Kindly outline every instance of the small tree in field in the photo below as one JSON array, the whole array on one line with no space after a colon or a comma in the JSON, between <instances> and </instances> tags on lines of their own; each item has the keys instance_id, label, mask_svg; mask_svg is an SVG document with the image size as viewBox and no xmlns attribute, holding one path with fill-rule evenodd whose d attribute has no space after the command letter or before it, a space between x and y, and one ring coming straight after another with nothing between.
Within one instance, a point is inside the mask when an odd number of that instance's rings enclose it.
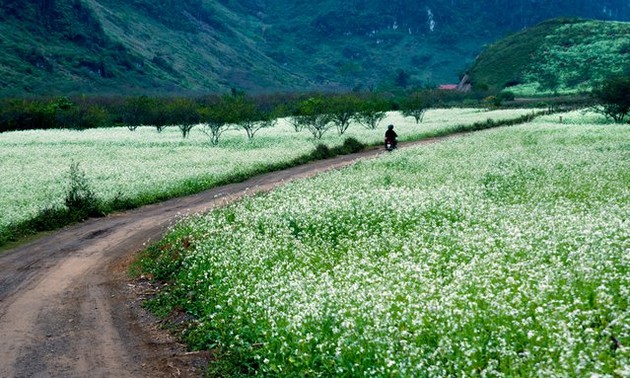
<instances>
[{"instance_id":1,"label":"small tree in field","mask_svg":"<svg viewBox=\"0 0 630 378\"><path fill-rule=\"evenodd\" d=\"M305 129L306 123L306 118L305 116L297 115L293 115L287 118L288 121L295 131L299 133L300 132Z\"/></svg>"},{"instance_id":2,"label":"small tree in field","mask_svg":"<svg viewBox=\"0 0 630 378\"><path fill-rule=\"evenodd\" d=\"M272 112L264 109L256 103L253 99L249 98L242 94L237 94L226 99L226 110L229 114L229 122L237 125L245 131L249 140L252 141L256 133L263 128L273 127L276 123Z\"/></svg>"},{"instance_id":3,"label":"small tree in field","mask_svg":"<svg viewBox=\"0 0 630 378\"><path fill-rule=\"evenodd\" d=\"M413 117L417 124L421 123L426 112L430 108L432 104L431 92L413 92L404 102L402 108L402 112L403 116L408 117Z\"/></svg>"},{"instance_id":4,"label":"small tree in field","mask_svg":"<svg viewBox=\"0 0 630 378\"><path fill-rule=\"evenodd\" d=\"M218 145L220 136L227 130L230 128L230 115L228 109L228 103L229 101L225 96L216 103L200 107L199 112L201 121L204 125L203 132L210 137L211 144L215 146Z\"/></svg>"},{"instance_id":5,"label":"small tree in field","mask_svg":"<svg viewBox=\"0 0 630 378\"><path fill-rule=\"evenodd\" d=\"M630 112L630 76L619 76L612 76L603 81L599 86L592 91L592 94L599 104L599 107L596 107L596 111L602 113L607 117L611 118L617 123L622 123L624 119Z\"/></svg>"},{"instance_id":6,"label":"small tree in field","mask_svg":"<svg viewBox=\"0 0 630 378\"><path fill-rule=\"evenodd\" d=\"M131 97L126 99L122 105L121 110L121 122L131 131L135 131L138 126L143 125L149 125L152 121L150 113L155 106L155 104L153 100L146 96L140 96L138 97Z\"/></svg>"},{"instance_id":7,"label":"small tree in field","mask_svg":"<svg viewBox=\"0 0 630 378\"><path fill-rule=\"evenodd\" d=\"M320 97L313 97L301 102L298 107L298 116L301 122L304 126L307 129L312 133L315 139L321 139L325 133L334 125L332 122L333 118L331 114L327 112L325 100Z\"/></svg>"},{"instance_id":8,"label":"small tree in field","mask_svg":"<svg viewBox=\"0 0 630 378\"><path fill-rule=\"evenodd\" d=\"M281 115L285 115L288 123L292 126L296 133L303 131L306 125L305 121L305 117L301 113L300 107L301 103L294 101L288 104L281 104L276 108L276 112Z\"/></svg>"},{"instance_id":9,"label":"small tree in field","mask_svg":"<svg viewBox=\"0 0 630 378\"><path fill-rule=\"evenodd\" d=\"M371 98L363 101L360 105L358 110L353 116L356 122L362 125L369 130L376 130L379 124L386 116L387 103L384 101L377 98Z\"/></svg>"},{"instance_id":10,"label":"small tree in field","mask_svg":"<svg viewBox=\"0 0 630 378\"><path fill-rule=\"evenodd\" d=\"M141 96L139 97L132 97L125 101L122 108L122 121L132 132L139 125L149 125L154 126L159 133L169 124L169 117L166 108L165 100L156 98L150 98L146 96Z\"/></svg>"},{"instance_id":11,"label":"small tree in field","mask_svg":"<svg viewBox=\"0 0 630 378\"><path fill-rule=\"evenodd\" d=\"M354 116L359 109L359 100L354 94L346 94L332 97L328 99L327 102L328 113L330 114L331 120L336 127L339 135L343 135L347 131Z\"/></svg>"},{"instance_id":12,"label":"small tree in field","mask_svg":"<svg viewBox=\"0 0 630 378\"><path fill-rule=\"evenodd\" d=\"M201 119L198 104L193 100L186 98L178 98L168 104L165 111L168 122L166 123L177 124L181 132L184 139L189 135L194 126L200 123Z\"/></svg>"},{"instance_id":13,"label":"small tree in field","mask_svg":"<svg viewBox=\"0 0 630 378\"><path fill-rule=\"evenodd\" d=\"M70 166L69 177L69 183L65 198L65 204L74 220L81 220L91 216L98 216L102 215L99 206L100 203L91 187L86 175L84 171L80 169L78 162L72 162Z\"/></svg>"}]
</instances>

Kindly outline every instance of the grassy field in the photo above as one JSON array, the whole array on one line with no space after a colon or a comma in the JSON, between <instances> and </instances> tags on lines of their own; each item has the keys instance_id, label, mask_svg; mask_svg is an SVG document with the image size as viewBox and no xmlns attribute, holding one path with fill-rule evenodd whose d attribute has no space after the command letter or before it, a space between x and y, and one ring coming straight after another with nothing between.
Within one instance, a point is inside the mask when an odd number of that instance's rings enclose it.
<instances>
[{"instance_id":1,"label":"grassy field","mask_svg":"<svg viewBox=\"0 0 630 378\"><path fill-rule=\"evenodd\" d=\"M290 164L297 158L312 152L317 144L306 130L298 134L285 122L280 122L275 128L261 130L252 143L247 140L243 130L231 130L223 134L219 147L211 147L208 136L197 126L188 139L182 139L179 128L171 127L158 134L155 128L142 127L133 132L123 128L96 129L83 131L59 130L0 133L0 245L4 239L11 239L11 226L35 217L45 208L64 205L64 199L68 186L69 167L73 162L79 163L97 197L104 202L130 202L136 205L145 204L180 195L194 193L222 182L242 178ZM411 140L456 130L464 125L491 119L498 120L518 117L533 110L488 111L477 109L436 109L428 112L423 123L417 126L411 118L403 118L397 113L392 113L382 122L380 130L368 130L354 124L344 137L337 136L334 128L327 133L321 142L329 146L341 145L347 136L352 136L365 143L380 143L386 124L394 122L402 140Z\"/></svg>"},{"instance_id":2,"label":"grassy field","mask_svg":"<svg viewBox=\"0 0 630 378\"><path fill-rule=\"evenodd\" d=\"M627 126L590 124L598 119L577 112L564 115L565 124L558 124L556 115L525 125L482 132L434 145L402 150L348 168L287 185L271 193L250 198L208 214L192 217L176 225L165 239L148 250L142 266L146 275L169 282L168 288L150 304L161 315L186 313L183 335L194 349L211 349L218 353L210 374L278 376L310 376L451 377L456 376L519 377L626 377L630 376L630 180L630 131Z\"/></svg>"}]
</instances>

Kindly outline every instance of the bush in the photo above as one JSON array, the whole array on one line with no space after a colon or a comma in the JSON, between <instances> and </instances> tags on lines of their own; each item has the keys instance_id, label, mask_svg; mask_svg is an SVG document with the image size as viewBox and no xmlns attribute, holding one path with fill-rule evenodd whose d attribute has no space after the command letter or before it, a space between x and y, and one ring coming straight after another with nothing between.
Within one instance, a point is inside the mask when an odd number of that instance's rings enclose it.
<instances>
[{"instance_id":1,"label":"bush","mask_svg":"<svg viewBox=\"0 0 630 378\"><path fill-rule=\"evenodd\" d=\"M334 156L333 155L329 147L324 144L320 143L316 145L315 149L311 154L311 158L314 160L319 160L328 158L332 156Z\"/></svg>"},{"instance_id":2,"label":"bush","mask_svg":"<svg viewBox=\"0 0 630 378\"><path fill-rule=\"evenodd\" d=\"M73 162L70 167L68 186L64 201L66 206L51 206L43 208L39 212L34 218L13 224L0 234L0 245L10 241L18 240L21 237L38 232L47 231L52 231L73 223L81 221L89 217L94 217L103 216L104 213L102 209L101 202L90 187L89 182L84 172L80 169L79 164Z\"/></svg>"},{"instance_id":3,"label":"bush","mask_svg":"<svg viewBox=\"0 0 630 378\"><path fill-rule=\"evenodd\" d=\"M509 91L503 91L498 94L497 93L497 98L501 101L514 101L515 97L515 95L513 92Z\"/></svg>"},{"instance_id":4,"label":"bush","mask_svg":"<svg viewBox=\"0 0 630 378\"><path fill-rule=\"evenodd\" d=\"M349 137L344 141L343 145L336 148L334 150L338 155L342 155L354 153L362 151L366 146L353 137Z\"/></svg>"},{"instance_id":5,"label":"bush","mask_svg":"<svg viewBox=\"0 0 630 378\"><path fill-rule=\"evenodd\" d=\"M85 174L80 168L78 163L73 162L70 167L69 178L69 184L65 199L65 204L68 209L71 221L79 221L91 216L102 216L99 201L93 191L90 187L89 182Z\"/></svg>"}]
</instances>

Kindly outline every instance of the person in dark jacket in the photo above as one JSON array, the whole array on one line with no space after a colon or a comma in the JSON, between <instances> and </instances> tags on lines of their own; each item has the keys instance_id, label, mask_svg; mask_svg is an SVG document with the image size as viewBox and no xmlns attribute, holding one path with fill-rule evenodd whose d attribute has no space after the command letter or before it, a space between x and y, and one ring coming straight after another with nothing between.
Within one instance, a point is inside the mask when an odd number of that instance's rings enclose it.
<instances>
[{"instance_id":1,"label":"person in dark jacket","mask_svg":"<svg viewBox=\"0 0 630 378\"><path fill-rule=\"evenodd\" d=\"M387 145L388 141L392 144L393 149L397 147L397 136L398 136L394 130L394 126L390 124L387 129L385 133L385 142Z\"/></svg>"}]
</instances>

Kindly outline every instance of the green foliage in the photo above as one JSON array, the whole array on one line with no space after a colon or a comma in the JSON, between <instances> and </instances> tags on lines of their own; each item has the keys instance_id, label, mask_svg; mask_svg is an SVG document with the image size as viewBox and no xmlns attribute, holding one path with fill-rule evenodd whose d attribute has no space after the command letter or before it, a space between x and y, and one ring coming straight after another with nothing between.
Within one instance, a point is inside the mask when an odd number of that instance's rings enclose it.
<instances>
[{"instance_id":1,"label":"green foliage","mask_svg":"<svg viewBox=\"0 0 630 378\"><path fill-rule=\"evenodd\" d=\"M395 81L396 85L402 88L406 88L409 84L410 76L411 75L402 69L398 69L396 73Z\"/></svg>"},{"instance_id":2,"label":"green foliage","mask_svg":"<svg viewBox=\"0 0 630 378\"><path fill-rule=\"evenodd\" d=\"M406 117L413 117L418 125L422 120L426 111L434 105L435 101L435 92L429 91L412 92L404 101L402 107L402 114Z\"/></svg>"},{"instance_id":3,"label":"green foliage","mask_svg":"<svg viewBox=\"0 0 630 378\"><path fill-rule=\"evenodd\" d=\"M326 132L334 125L333 120L333 116L329 111L327 100L323 97L312 97L306 100L300 102L296 110L295 122L310 131L315 139L321 139Z\"/></svg>"},{"instance_id":4,"label":"green foliage","mask_svg":"<svg viewBox=\"0 0 630 378\"><path fill-rule=\"evenodd\" d=\"M630 76L615 75L608 78L601 83L597 88L593 90L592 94L599 104L595 109L614 120L614 121L621 124L630 112Z\"/></svg>"},{"instance_id":5,"label":"green foliage","mask_svg":"<svg viewBox=\"0 0 630 378\"><path fill-rule=\"evenodd\" d=\"M134 269L140 272L151 272L151 279L163 282L170 282L175 279L175 275L181 267L182 260L186 253L191 247L192 242L189 234L186 229L180 229L181 233L172 234L158 243L152 245L143 252L138 260Z\"/></svg>"},{"instance_id":6,"label":"green foliage","mask_svg":"<svg viewBox=\"0 0 630 378\"><path fill-rule=\"evenodd\" d=\"M199 105L193 100L186 98L178 98L166 104L166 124L177 125L182 133L182 137L186 139L193 127L199 123L201 119L201 116L199 112Z\"/></svg>"},{"instance_id":7,"label":"green foliage","mask_svg":"<svg viewBox=\"0 0 630 378\"><path fill-rule=\"evenodd\" d=\"M226 98L226 110L229 114L230 123L234 123L245 131L248 139L252 141L256 133L263 128L273 127L277 121L274 119L275 113L273 108L266 108L261 104L257 103L255 99L247 96L243 93L236 93L231 96Z\"/></svg>"},{"instance_id":8,"label":"green foliage","mask_svg":"<svg viewBox=\"0 0 630 378\"><path fill-rule=\"evenodd\" d=\"M111 126L112 121L110 117L111 113L105 106L87 101L74 102L65 97L51 99L47 101L41 100L0 100L0 132L31 129L44 129L63 128L81 129Z\"/></svg>"},{"instance_id":9,"label":"green foliage","mask_svg":"<svg viewBox=\"0 0 630 378\"><path fill-rule=\"evenodd\" d=\"M329 158L333 156L333 155L330 149L327 145L320 143L318 143L313 151L310 156L312 160L321 160Z\"/></svg>"},{"instance_id":10,"label":"green foliage","mask_svg":"<svg viewBox=\"0 0 630 378\"><path fill-rule=\"evenodd\" d=\"M495 91L507 88L512 92L522 95L565 93L572 93L588 91L597 83L610 74L620 72L630 64L630 52L626 36L630 33L630 23L591 21L572 19L554 19L524 30L508 37L488 47L477 59L470 71L474 88L486 86Z\"/></svg>"},{"instance_id":11,"label":"green foliage","mask_svg":"<svg viewBox=\"0 0 630 378\"><path fill-rule=\"evenodd\" d=\"M509 91L503 91L498 94L497 93L497 97L501 102L508 101L514 101L515 97L515 95L513 92Z\"/></svg>"},{"instance_id":12,"label":"green foliage","mask_svg":"<svg viewBox=\"0 0 630 378\"><path fill-rule=\"evenodd\" d=\"M337 154L342 155L353 153L356 153L362 151L366 146L355 138L351 137L345 139L343 144L338 148L337 153Z\"/></svg>"},{"instance_id":13,"label":"green foliage","mask_svg":"<svg viewBox=\"0 0 630 378\"><path fill-rule=\"evenodd\" d=\"M120 106L117 110L119 122L127 126L132 130L142 125L154 125L156 117L154 115L155 111L158 107L157 100L146 96L141 96L137 97L133 97L127 98Z\"/></svg>"},{"instance_id":14,"label":"green foliage","mask_svg":"<svg viewBox=\"0 0 630 378\"><path fill-rule=\"evenodd\" d=\"M313 151L310 155L310 160L320 160L334 157L340 155L346 155L359 152L365 149L366 146L355 138L350 137L345 139L342 145L331 148L326 145L322 143L318 143Z\"/></svg>"},{"instance_id":15,"label":"green foliage","mask_svg":"<svg viewBox=\"0 0 630 378\"><path fill-rule=\"evenodd\" d=\"M69 0L23 1L7 0L0 3L0 34L4 37L0 49L0 96L47 95L94 93L105 94L125 93L130 95L164 93L187 95L209 91L217 93L235 87L246 89L249 93L288 90L342 89L359 88L394 90L452 82L484 45L505 34L562 14L609 19L616 16L627 18L629 5L609 0L594 8L587 0L576 1L558 0L544 3L515 0L501 0L489 6L469 0L412 2L352 1L342 9L336 0L321 1L316 5L300 2L264 1L228 1L214 2L198 0L169 1ZM519 76L505 67L508 72L501 85ZM428 9L435 24L428 21ZM181 48L183 43L194 48ZM570 82L580 77L567 77Z\"/></svg>"},{"instance_id":16,"label":"green foliage","mask_svg":"<svg viewBox=\"0 0 630 378\"><path fill-rule=\"evenodd\" d=\"M411 93L394 101L388 93L311 94L307 95L285 94L250 96L240 93L221 96L191 97L165 97L135 96L123 98L119 97L57 97L46 100L6 99L0 101L0 132L31 129L50 129L54 128L85 129L115 126L126 126L131 132L139 126L154 126L159 133L167 126L178 126L186 139L193 127L200 123L206 126L204 130L211 136L211 144L218 144L220 134L232 126L244 129L250 142L259 130L274 126L277 118L287 117L297 133L307 128L318 140L331 128L336 126L340 135L345 133L353 119L368 129L375 129L387 111L403 108L406 116L415 116L420 123L425 110L433 106L458 106L462 104L479 105L480 92L465 94L450 92L424 90ZM501 93L501 101L513 98L510 93Z\"/></svg>"},{"instance_id":17,"label":"green foliage","mask_svg":"<svg viewBox=\"0 0 630 378\"><path fill-rule=\"evenodd\" d=\"M80 169L78 162L73 162L70 167L69 174L69 182L64 202L68 210L74 221L82 220L90 216L98 216L102 215L99 202L95 194L91 188L89 181L84 171Z\"/></svg>"},{"instance_id":18,"label":"green foliage","mask_svg":"<svg viewBox=\"0 0 630 378\"><path fill-rule=\"evenodd\" d=\"M379 124L386 116L386 111L389 110L389 104L385 100L375 96L371 96L362 101L353 117L355 121L359 123L369 130L376 130Z\"/></svg>"},{"instance_id":19,"label":"green foliage","mask_svg":"<svg viewBox=\"0 0 630 378\"><path fill-rule=\"evenodd\" d=\"M360 108L360 99L355 95L351 93L350 94L338 95L327 98L327 112L332 116L332 121L336 127L339 135L343 135L347 130L354 116Z\"/></svg>"},{"instance_id":20,"label":"green foliage","mask_svg":"<svg viewBox=\"0 0 630 378\"><path fill-rule=\"evenodd\" d=\"M199 109L200 118L202 123L204 123L204 127L203 132L207 134L210 138L210 142L214 146L218 145L220 137L230 126L230 122L234 121L234 115L230 109L230 104L232 100L231 96L225 95L216 102L212 104L203 106Z\"/></svg>"}]
</instances>

